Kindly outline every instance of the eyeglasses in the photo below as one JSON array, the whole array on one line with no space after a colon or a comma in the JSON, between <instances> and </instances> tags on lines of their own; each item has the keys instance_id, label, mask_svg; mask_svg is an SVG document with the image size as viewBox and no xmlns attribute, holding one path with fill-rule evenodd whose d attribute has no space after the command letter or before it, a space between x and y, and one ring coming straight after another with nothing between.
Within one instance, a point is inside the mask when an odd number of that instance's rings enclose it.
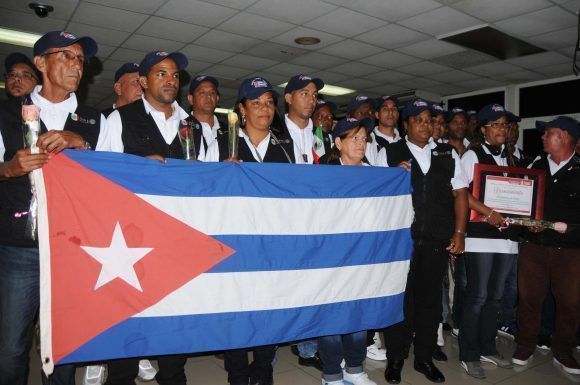
<instances>
[{"instance_id":1,"label":"eyeglasses","mask_svg":"<svg viewBox=\"0 0 580 385\"><path fill-rule=\"evenodd\" d=\"M352 137L347 138L350 139L355 143L363 143L367 142L368 139L367 136L360 136L356 135Z\"/></svg>"},{"instance_id":2,"label":"eyeglasses","mask_svg":"<svg viewBox=\"0 0 580 385\"><path fill-rule=\"evenodd\" d=\"M38 81L37 77L33 74L29 72L25 71L19 72L15 71L11 71L9 72L4 74L5 81L9 81L14 80L18 78L29 81L33 79L37 82L39 82Z\"/></svg>"},{"instance_id":3,"label":"eyeglasses","mask_svg":"<svg viewBox=\"0 0 580 385\"><path fill-rule=\"evenodd\" d=\"M504 123L494 122L487 125L483 125L486 127L491 127L496 129L499 128L506 128L506 129L510 127L510 123Z\"/></svg>"},{"instance_id":4,"label":"eyeglasses","mask_svg":"<svg viewBox=\"0 0 580 385\"><path fill-rule=\"evenodd\" d=\"M82 55L78 55L74 52L70 50L61 50L57 51L45 53L41 56L46 56L54 54L62 53L64 58L65 58L69 61L78 60L82 66L83 65L86 64L86 58Z\"/></svg>"}]
</instances>

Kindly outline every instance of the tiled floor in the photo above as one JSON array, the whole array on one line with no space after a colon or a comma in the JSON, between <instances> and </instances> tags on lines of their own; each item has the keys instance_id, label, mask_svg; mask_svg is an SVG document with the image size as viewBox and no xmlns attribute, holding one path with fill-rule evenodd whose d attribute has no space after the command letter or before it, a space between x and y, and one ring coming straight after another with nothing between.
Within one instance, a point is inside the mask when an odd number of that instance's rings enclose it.
<instances>
[{"instance_id":1,"label":"tiled floor","mask_svg":"<svg viewBox=\"0 0 580 385\"><path fill-rule=\"evenodd\" d=\"M555 367L552 362L552 354L537 351L529 365L525 367L506 370L497 368L490 364L483 364L488 378L484 380L477 380L470 377L463 371L458 362L458 341L447 333L444 350L449 357L449 362L437 365L446 377L446 385L481 385L490 384L513 385L555 385L576 383L580 384L580 376L572 376ZM297 358L290 351L288 345L279 349L277 355L278 361L274 368L274 375L275 385L317 385L321 383L320 372L312 368L302 367L297 364ZM189 358L186 368L188 379L188 384L197 385L227 385L227 375L223 368L223 361L216 358L212 355ZM413 385L423 385L432 384L421 374L416 372L412 367L412 356L403 368L402 379L402 384ZM385 367L385 362L367 360L366 369L372 379L380 385L386 384L383 375ZM502 338L498 338L497 342L499 351L510 358L515 347L513 341ZM41 385L39 372L34 367L29 379L29 385ZM81 385L84 369L80 368L77 371L77 384ZM580 358L580 352L575 352L576 358ZM146 384L138 381L137 385ZM147 384L156 385L154 381Z\"/></svg>"}]
</instances>

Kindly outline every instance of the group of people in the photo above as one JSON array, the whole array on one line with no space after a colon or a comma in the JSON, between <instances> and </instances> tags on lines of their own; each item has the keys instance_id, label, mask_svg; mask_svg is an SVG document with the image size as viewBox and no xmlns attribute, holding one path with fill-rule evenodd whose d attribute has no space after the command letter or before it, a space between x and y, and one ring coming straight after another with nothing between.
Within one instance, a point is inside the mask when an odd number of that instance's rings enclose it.
<instances>
[{"instance_id":1,"label":"group of people","mask_svg":"<svg viewBox=\"0 0 580 385\"><path fill-rule=\"evenodd\" d=\"M97 53L97 43L90 37L78 37L62 30L44 34L35 44L33 61L21 54L10 55L6 61L6 88L12 98L0 104L0 384L27 384L31 329L39 307L39 274L38 245L25 231L31 196L28 174L50 161L51 157L64 149L124 152L163 161L168 158L185 158L178 131L184 124L195 129L195 157L201 161L264 162L358 166L403 167L411 173L412 199L415 216L411 229L414 246L405 293L403 321L382 330L385 349L374 347L376 331L363 331L296 342L294 348L300 363L321 369L323 384L376 385L363 370L364 358L386 359L385 379L389 383L399 383L404 362L414 344L414 369L433 382L445 382L445 377L432 361L447 359L436 345L442 319L443 282L450 256L455 260L454 326L458 330L461 365L471 377L486 378L481 361L505 368L529 363L539 332L543 300L551 289L557 307L552 347L555 363L569 373L580 374L580 368L573 356L580 312L580 229L580 156L574 151L580 134L578 122L563 116L548 122L537 122L545 150L528 167L546 171L544 219L568 223L569 231L563 234L540 226L516 232L500 231L506 218L471 194L476 163L524 168L529 161L517 146L517 117L498 104L489 104L476 113L456 108L449 111L418 98L400 107L396 98L387 95L375 100L359 94L348 103L346 117L335 122L336 106L318 97L324 81L300 73L290 78L281 96L265 77L244 79L239 88L235 110L240 120L238 157L230 158L228 130L219 124L215 111L220 99L218 79L208 75L194 76L186 96L192 111L186 112L177 102L181 74L189 62L182 53L150 52L138 63L123 64L115 74L114 90L117 98L111 109L101 112L78 103L75 93L81 80L86 60ZM107 361L106 385L133 385L136 377L155 378L160 385L185 385L185 355L158 357L158 373L146 359L134 358ZM224 351L225 367L230 385L272 385L276 345ZM518 287L516 351L510 360L499 353L495 343L498 315L509 275L517 275ZM41 133L36 154L22 142L22 98L40 107ZM53 384L74 384L75 365L57 366L49 381ZM89 366L85 380L104 381L103 365ZM278 115L277 105L282 97L287 113ZM479 214L481 221L468 221L470 209Z\"/></svg>"}]
</instances>

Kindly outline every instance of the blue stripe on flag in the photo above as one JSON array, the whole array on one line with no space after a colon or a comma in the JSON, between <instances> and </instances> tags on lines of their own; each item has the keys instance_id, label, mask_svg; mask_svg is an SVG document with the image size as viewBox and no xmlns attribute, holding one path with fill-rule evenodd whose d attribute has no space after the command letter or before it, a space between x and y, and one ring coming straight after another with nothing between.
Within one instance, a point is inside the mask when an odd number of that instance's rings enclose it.
<instances>
[{"instance_id":1,"label":"blue stripe on flag","mask_svg":"<svg viewBox=\"0 0 580 385\"><path fill-rule=\"evenodd\" d=\"M401 321L403 317L403 293L392 296L297 308L263 311L209 314L184 316L132 318L115 326L96 337L57 363L62 364L72 362L95 361L112 358L153 356L167 354L202 352L273 344L304 339L331 334L344 334L362 330L379 329Z\"/></svg>"},{"instance_id":2,"label":"blue stripe on flag","mask_svg":"<svg viewBox=\"0 0 580 385\"><path fill-rule=\"evenodd\" d=\"M406 195L411 193L410 174L402 168L366 167L341 167L326 165L298 165L267 163L204 163L169 159L166 165L158 161L126 154L104 152L65 150L64 155L135 193L165 196L198 196L202 197L239 196L281 198L350 198ZM343 183L346 179L353 183Z\"/></svg>"},{"instance_id":3,"label":"blue stripe on flag","mask_svg":"<svg viewBox=\"0 0 580 385\"><path fill-rule=\"evenodd\" d=\"M207 272L230 272L284 270L325 268L372 264L408 260L412 252L412 242L409 228L392 231L381 232L299 236L261 235L257 236L243 235L222 235L213 237L237 251Z\"/></svg>"}]
</instances>

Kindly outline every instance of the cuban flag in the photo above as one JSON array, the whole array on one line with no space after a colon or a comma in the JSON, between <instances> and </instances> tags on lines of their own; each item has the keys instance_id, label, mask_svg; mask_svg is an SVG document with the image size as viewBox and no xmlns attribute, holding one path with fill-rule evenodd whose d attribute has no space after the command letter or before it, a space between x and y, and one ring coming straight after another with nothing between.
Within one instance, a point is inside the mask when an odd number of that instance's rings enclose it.
<instances>
[{"instance_id":1,"label":"cuban flag","mask_svg":"<svg viewBox=\"0 0 580 385\"><path fill-rule=\"evenodd\" d=\"M47 374L58 364L130 357L141 357L221 350L278 343L384 327L402 320L403 296L412 248L410 228L413 218L409 173L400 168L353 167L244 163L208 163L168 160L167 164L133 155L68 150L50 160L35 176L39 202L39 238L41 265L41 356Z\"/></svg>"}]
</instances>

